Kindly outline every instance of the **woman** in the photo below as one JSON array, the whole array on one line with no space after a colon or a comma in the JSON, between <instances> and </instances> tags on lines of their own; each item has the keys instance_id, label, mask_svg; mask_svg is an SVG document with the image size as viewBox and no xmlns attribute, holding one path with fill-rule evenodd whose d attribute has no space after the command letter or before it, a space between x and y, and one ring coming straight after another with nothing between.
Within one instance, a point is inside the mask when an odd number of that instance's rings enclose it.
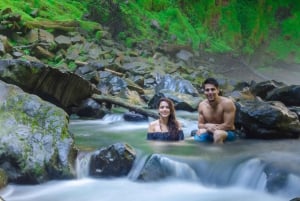
<instances>
[{"instance_id":1,"label":"woman","mask_svg":"<svg viewBox=\"0 0 300 201\"><path fill-rule=\"evenodd\" d=\"M147 139L151 140L174 141L183 140L184 136L183 132L179 123L176 119L175 110L173 102L169 99L165 98L161 98L158 103L158 107L159 119L152 122L151 121L148 128Z\"/></svg>"}]
</instances>

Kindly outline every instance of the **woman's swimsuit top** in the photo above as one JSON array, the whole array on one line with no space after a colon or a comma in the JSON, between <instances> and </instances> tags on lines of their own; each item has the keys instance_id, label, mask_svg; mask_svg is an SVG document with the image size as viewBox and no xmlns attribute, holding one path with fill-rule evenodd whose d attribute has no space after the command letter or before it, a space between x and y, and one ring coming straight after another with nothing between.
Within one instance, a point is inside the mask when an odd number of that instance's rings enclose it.
<instances>
[{"instance_id":1,"label":"woman's swimsuit top","mask_svg":"<svg viewBox=\"0 0 300 201\"><path fill-rule=\"evenodd\" d=\"M184 134L182 130L180 130L179 129L178 134L179 139L172 139L171 135L167 132L155 132L147 133L147 140L152 140L169 141L175 141L184 140Z\"/></svg>"}]
</instances>

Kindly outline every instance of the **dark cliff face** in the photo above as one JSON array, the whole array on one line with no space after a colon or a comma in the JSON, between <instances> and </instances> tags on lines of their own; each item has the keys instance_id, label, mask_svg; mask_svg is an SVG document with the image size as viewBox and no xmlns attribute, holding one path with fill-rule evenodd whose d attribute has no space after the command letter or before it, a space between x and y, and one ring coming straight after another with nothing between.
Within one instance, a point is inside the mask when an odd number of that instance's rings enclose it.
<instances>
[{"instance_id":1,"label":"dark cliff face","mask_svg":"<svg viewBox=\"0 0 300 201\"><path fill-rule=\"evenodd\" d=\"M27 61L17 60L0 60L0 79L8 83L17 85L27 92L35 94L52 103L64 109L68 112L72 106L79 105L81 101L91 96L96 90L91 83L75 74L68 72L64 72L57 69L51 68L41 63Z\"/></svg>"}]
</instances>

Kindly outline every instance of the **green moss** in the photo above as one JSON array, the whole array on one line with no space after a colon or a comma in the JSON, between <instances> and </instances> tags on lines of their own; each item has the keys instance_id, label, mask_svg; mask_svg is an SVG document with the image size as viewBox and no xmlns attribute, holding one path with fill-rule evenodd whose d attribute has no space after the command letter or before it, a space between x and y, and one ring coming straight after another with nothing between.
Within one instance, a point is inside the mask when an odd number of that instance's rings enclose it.
<instances>
[{"instance_id":1,"label":"green moss","mask_svg":"<svg viewBox=\"0 0 300 201\"><path fill-rule=\"evenodd\" d=\"M75 62L70 62L68 65L68 67L70 71L74 71L76 69L77 65L76 66Z\"/></svg>"},{"instance_id":2,"label":"green moss","mask_svg":"<svg viewBox=\"0 0 300 201\"><path fill-rule=\"evenodd\" d=\"M95 33L100 30L102 30L101 25L100 27L99 23L94 22L90 21L79 21L80 25L80 27L88 32Z\"/></svg>"}]
</instances>

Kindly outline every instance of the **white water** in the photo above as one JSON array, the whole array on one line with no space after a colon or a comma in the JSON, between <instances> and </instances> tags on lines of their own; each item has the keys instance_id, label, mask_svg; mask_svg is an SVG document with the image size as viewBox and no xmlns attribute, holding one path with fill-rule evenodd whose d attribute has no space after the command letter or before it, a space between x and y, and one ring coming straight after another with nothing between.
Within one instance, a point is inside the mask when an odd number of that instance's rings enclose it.
<instances>
[{"instance_id":1,"label":"white water","mask_svg":"<svg viewBox=\"0 0 300 201\"><path fill-rule=\"evenodd\" d=\"M206 187L195 182L178 181L174 180L152 183L141 183L133 182L125 178L110 180L103 180L88 179L84 179L69 181L53 181L42 185L34 186L10 186L2 195L6 201L84 201L114 201L118 200L127 201L152 201L156 200L165 201L183 201L181 200L197 201L201 200L206 201L231 201L235 200L252 201L287 201L286 198L276 196L239 187L229 188L220 188Z\"/></svg>"},{"instance_id":2,"label":"white water","mask_svg":"<svg viewBox=\"0 0 300 201\"><path fill-rule=\"evenodd\" d=\"M201 144L188 140L176 143L160 142L153 142L145 140L148 122L136 123L124 122L120 115L112 115L100 120L71 120L70 129L78 142L88 138L88 141L79 142L78 146L82 148L91 147L95 150L120 141L127 142L137 150L138 156L133 168L128 177L112 179L94 179L88 177L89 151L82 151L78 157L77 164L77 179L66 181L52 181L38 185L10 185L0 192L0 196L7 201L80 201L84 200L91 201L113 201L117 200L128 201L140 200L145 201L151 200L170 201L181 201L186 199L190 201L231 201L235 200L252 201L288 201L296 197L300 197L300 144L299 140L262 141L258 140L239 140L219 146L208 144ZM144 164L148 155L153 153L159 154L161 163L167 167L171 177L154 182L139 182L135 180ZM279 168L286 170L288 175L286 185L275 192L267 192L266 187L267 176L263 171L266 165L270 163ZM182 113L180 120L184 126L184 132L186 137L190 136L190 131L196 127L196 119L194 114Z\"/></svg>"}]
</instances>

